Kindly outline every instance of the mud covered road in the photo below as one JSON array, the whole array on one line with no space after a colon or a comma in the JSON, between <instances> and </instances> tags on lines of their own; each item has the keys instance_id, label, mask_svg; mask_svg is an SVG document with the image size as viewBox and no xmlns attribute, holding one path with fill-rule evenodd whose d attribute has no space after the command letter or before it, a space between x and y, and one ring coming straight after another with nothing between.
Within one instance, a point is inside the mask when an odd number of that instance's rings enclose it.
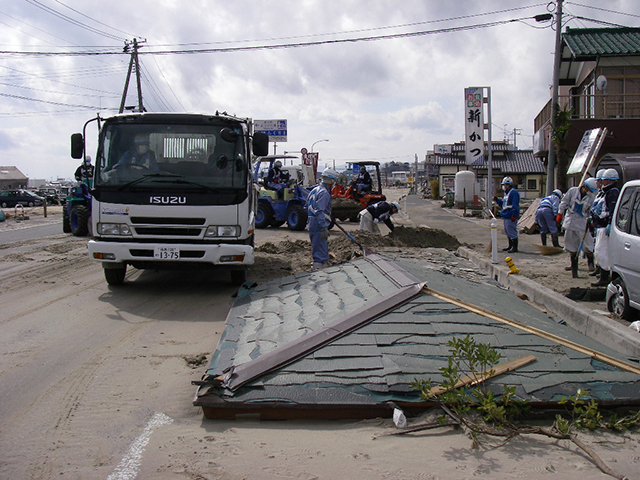
<instances>
[{"instance_id":1,"label":"mud covered road","mask_svg":"<svg viewBox=\"0 0 640 480\"><path fill-rule=\"evenodd\" d=\"M191 404L195 388L189 383L200 378L217 343L236 292L225 271L139 271L130 267L124 286L111 287L105 282L101 266L87 258L87 239L61 234L0 245L0 432L0 478L40 479L55 478L134 478L125 471L138 472L142 453L131 453L136 440L149 441L155 429L163 432L164 456L171 456L172 440L201 436L202 412ZM311 268L310 247L307 231L293 232L283 228L258 231L256 264L249 272L249 280L261 282ZM360 250L335 228L330 238L333 262L347 261ZM359 236L369 246L401 242ZM30 226L28 220L24 225L4 224L5 231ZM54 211L46 221L54 224L61 218ZM355 223L344 226L357 235ZM187 466L178 466L177 471L189 471ZM32 215L33 222L48 223ZM179 447L172 455L180 458Z\"/></svg>"}]
</instances>

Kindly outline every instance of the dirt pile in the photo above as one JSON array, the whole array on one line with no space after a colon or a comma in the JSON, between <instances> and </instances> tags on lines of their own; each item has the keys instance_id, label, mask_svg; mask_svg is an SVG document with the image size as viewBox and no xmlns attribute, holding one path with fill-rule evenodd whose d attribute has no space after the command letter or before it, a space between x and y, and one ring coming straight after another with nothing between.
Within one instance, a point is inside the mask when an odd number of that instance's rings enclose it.
<instances>
[{"instance_id":1,"label":"dirt pile","mask_svg":"<svg viewBox=\"0 0 640 480\"><path fill-rule=\"evenodd\" d=\"M358 230L349 232L360 245L374 251L382 251L386 248L442 248L454 251L461 245L457 238L441 230L433 229L398 226L388 235L381 235ZM285 240L277 243L267 242L255 249L255 266L251 269L255 274L266 275L287 272L293 274L310 270L312 266L311 247L310 241L302 240ZM335 228L329 238L330 265L344 263L362 255L362 250L355 242Z\"/></svg>"}]
</instances>

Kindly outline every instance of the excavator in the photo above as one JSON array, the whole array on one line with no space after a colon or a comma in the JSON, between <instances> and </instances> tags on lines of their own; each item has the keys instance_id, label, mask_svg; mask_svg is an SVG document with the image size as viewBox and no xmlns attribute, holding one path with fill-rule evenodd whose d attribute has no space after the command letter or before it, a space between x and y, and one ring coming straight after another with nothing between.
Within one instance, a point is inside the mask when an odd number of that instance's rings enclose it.
<instances>
[{"instance_id":1,"label":"excavator","mask_svg":"<svg viewBox=\"0 0 640 480\"><path fill-rule=\"evenodd\" d=\"M366 190L360 191L355 181L350 181L349 185L347 186L336 183L332 190L332 216L336 219L343 221L358 221L358 213L369 205L386 200L386 196L382 192L380 170L380 166L379 162L373 161L362 161L358 162L347 164L347 171L353 172L353 177L357 176L363 169L368 172L371 178L371 188Z\"/></svg>"}]
</instances>

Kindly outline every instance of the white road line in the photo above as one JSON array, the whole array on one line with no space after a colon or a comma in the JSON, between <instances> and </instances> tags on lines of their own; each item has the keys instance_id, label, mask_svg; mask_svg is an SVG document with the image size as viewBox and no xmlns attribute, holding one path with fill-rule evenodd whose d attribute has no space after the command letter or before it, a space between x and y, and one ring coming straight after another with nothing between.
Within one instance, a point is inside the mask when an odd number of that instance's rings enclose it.
<instances>
[{"instance_id":1,"label":"white road line","mask_svg":"<svg viewBox=\"0 0 640 480\"><path fill-rule=\"evenodd\" d=\"M154 428L172 423L173 419L162 413L155 413L142 432L131 445L127 454L120 462L114 470L109 476L107 480L133 480L137 477L139 468L141 464L142 458L145 448L149 441L152 432Z\"/></svg>"}]
</instances>

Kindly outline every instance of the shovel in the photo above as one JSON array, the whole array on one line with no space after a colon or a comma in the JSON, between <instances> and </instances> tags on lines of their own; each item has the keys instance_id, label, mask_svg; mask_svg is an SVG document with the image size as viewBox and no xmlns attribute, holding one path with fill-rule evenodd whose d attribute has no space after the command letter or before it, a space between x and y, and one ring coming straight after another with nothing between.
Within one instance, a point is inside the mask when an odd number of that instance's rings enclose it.
<instances>
[{"instance_id":1,"label":"shovel","mask_svg":"<svg viewBox=\"0 0 640 480\"><path fill-rule=\"evenodd\" d=\"M365 256L368 255L376 253L364 246L359 242L339 224L334 220L334 223L338 228L340 230L352 241L359 247L361 248Z\"/></svg>"}]
</instances>

